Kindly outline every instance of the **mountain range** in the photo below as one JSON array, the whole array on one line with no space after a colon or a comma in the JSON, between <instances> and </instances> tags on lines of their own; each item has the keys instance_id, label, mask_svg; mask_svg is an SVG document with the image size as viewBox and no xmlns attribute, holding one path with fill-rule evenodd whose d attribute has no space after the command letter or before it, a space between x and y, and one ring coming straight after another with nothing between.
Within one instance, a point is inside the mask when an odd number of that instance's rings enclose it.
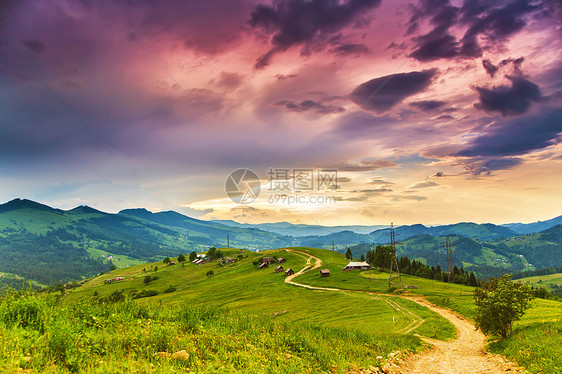
<instances>
[{"instance_id":1,"label":"mountain range","mask_svg":"<svg viewBox=\"0 0 562 374\"><path fill-rule=\"evenodd\" d=\"M144 209L125 209L116 214L106 213L87 206L80 206L70 210L55 209L40 203L24 199L16 199L0 205L0 285L21 283L22 279L33 280L41 284L72 280L106 271L113 263L119 267L194 251L203 251L212 246L221 247L227 246L257 250L294 246L305 246L331 248L344 252L349 245L355 248L372 248L373 243L385 244L389 242L388 229L380 226L346 226L326 227L318 225L296 225L285 222L261 224L242 224L231 221L208 221L192 218L173 211L167 211L154 213ZM439 254L442 248L440 243L446 235L454 236L457 242L462 238L465 247L472 248L477 243L487 255L483 257L475 252L468 258L458 255L458 259L470 264L510 270L504 263L493 263L498 258L504 258L497 252L504 250L498 243L524 243L529 247L544 247L544 241L531 235L524 241L513 240L520 233L530 234L534 229L550 228L561 221L559 217L552 220L528 224L513 224L502 226L490 224L461 223L450 225L427 227L421 224L395 227L397 241L406 243L404 247L399 246L398 252L421 258L430 263L443 261ZM534 265L543 266L539 258ZM520 264L514 267L521 270Z\"/></svg>"}]
</instances>

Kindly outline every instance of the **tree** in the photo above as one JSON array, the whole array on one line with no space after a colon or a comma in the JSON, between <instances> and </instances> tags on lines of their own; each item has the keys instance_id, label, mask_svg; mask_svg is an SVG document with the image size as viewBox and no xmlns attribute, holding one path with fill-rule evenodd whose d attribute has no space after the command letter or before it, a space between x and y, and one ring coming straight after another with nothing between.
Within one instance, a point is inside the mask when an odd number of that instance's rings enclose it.
<instances>
[{"instance_id":1,"label":"tree","mask_svg":"<svg viewBox=\"0 0 562 374\"><path fill-rule=\"evenodd\" d=\"M181 262L185 262L186 260L185 256L183 254L179 254L177 258L177 261L181 263Z\"/></svg>"},{"instance_id":2,"label":"tree","mask_svg":"<svg viewBox=\"0 0 562 374\"><path fill-rule=\"evenodd\" d=\"M389 246L384 246L378 245L376 248L372 265L380 268L387 269L389 268L392 255L392 248ZM411 265L414 267L414 264Z\"/></svg>"},{"instance_id":3,"label":"tree","mask_svg":"<svg viewBox=\"0 0 562 374\"><path fill-rule=\"evenodd\" d=\"M194 251L192 251L189 256L189 258L190 262L194 261L197 257L197 253Z\"/></svg>"},{"instance_id":4,"label":"tree","mask_svg":"<svg viewBox=\"0 0 562 374\"><path fill-rule=\"evenodd\" d=\"M167 256L163 261L164 264L169 264L170 262L170 260Z\"/></svg>"},{"instance_id":5,"label":"tree","mask_svg":"<svg viewBox=\"0 0 562 374\"><path fill-rule=\"evenodd\" d=\"M362 253L360 260L363 262L365 261L365 257Z\"/></svg>"},{"instance_id":6,"label":"tree","mask_svg":"<svg viewBox=\"0 0 562 374\"><path fill-rule=\"evenodd\" d=\"M110 267L110 271L116 270L117 268L118 267L114 264L113 263Z\"/></svg>"},{"instance_id":7,"label":"tree","mask_svg":"<svg viewBox=\"0 0 562 374\"><path fill-rule=\"evenodd\" d=\"M530 305L533 295L531 287L527 285L511 281L511 273L498 278L493 278L489 281L481 282L480 287L475 290L474 297L477 309L476 322L476 327L480 329L484 333L488 335L494 335L504 338L511 334L513 323L521 318Z\"/></svg>"},{"instance_id":8,"label":"tree","mask_svg":"<svg viewBox=\"0 0 562 374\"><path fill-rule=\"evenodd\" d=\"M210 270L206 273L207 277L210 277L214 275L214 271L212 270Z\"/></svg>"},{"instance_id":9,"label":"tree","mask_svg":"<svg viewBox=\"0 0 562 374\"><path fill-rule=\"evenodd\" d=\"M215 247L211 247L208 251L207 253L207 257L210 261L211 260L218 258L222 258L223 257L223 253Z\"/></svg>"},{"instance_id":10,"label":"tree","mask_svg":"<svg viewBox=\"0 0 562 374\"><path fill-rule=\"evenodd\" d=\"M350 260L354 257L353 256L350 248L348 246L345 257Z\"/></svg>"}]
</instances>

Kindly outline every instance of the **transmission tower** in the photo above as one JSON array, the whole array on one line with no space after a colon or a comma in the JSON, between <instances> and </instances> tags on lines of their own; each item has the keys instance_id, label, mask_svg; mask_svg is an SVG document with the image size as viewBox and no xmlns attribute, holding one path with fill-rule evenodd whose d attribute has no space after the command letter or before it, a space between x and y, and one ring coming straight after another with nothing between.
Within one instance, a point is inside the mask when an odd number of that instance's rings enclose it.
<instances>
[{"instance_id":1,"label":"transmission tower","mask_svg":"<svg viewBox=\"0 0 562 374\"><path fill-rule=\"evenodd\" d=\"M445 245L447 257L447 261L448 265L447 267L448 273L448 282L450 283L454 281L454 275L453 260L452 255L454 251L452 249L453 245L451 243L449 236L447 236Z\"/></svg>"},{"instance_id":2,"label":"transmission tower","mask_svg":"<svg viewBox=\"0 0 562 374\"><path fill-rule=\"evenodd\" d=\"M389 271L389 275L388 288L390 289L393 285L399 288L403 287L399 270L396 254L396 244L394 228L393 223L391 223L390 230L390 237L391 255ZM393 272L395 274L393 277Z\"/></svg>"}]
</instances>

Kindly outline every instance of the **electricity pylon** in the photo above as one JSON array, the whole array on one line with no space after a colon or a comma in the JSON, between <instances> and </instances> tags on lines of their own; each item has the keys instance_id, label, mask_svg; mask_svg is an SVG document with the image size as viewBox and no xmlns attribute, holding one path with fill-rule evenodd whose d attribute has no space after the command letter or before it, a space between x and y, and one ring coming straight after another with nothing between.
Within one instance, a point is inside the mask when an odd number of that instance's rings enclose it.
<instances>
[{"instance_id":1,"label":"electricity pylon","mask_svg":"<svg viewBox=\"0 0 562 374\"><path fill-rule=\"evenodd\" d=\"M390 235L391 257L390 261L389 274L388 289L391 289L392 285L393 285L399 288L404 288L402 283L396 255L396 244L394 228L393 223L391 223L390 231ZM397 274L393 276L393 273Z\"/></svg>"},{"instance_id":2,"label":"electricity pylon","mask_svg":"<svg viewBox=\"0 0 562 374\"><path fill-rule=\"evenodd\" d=\"M447 236L445 245L447 257L448 281L450 283L454 281L454 277L453 260L452 255L454 251L452 249L453 245L451 243L449 236Z\"/></svg>"}]
</instances>

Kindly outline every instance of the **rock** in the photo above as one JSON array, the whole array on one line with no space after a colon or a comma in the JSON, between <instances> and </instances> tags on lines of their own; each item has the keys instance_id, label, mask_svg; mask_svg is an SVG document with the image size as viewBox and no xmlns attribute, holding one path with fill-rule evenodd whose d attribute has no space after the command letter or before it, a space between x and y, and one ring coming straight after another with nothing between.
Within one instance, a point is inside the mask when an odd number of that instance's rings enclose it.
<instances>
[{"instance_id":1,"label":"rock","mask_svg":"<svg viewBox=\"0 0 562 374\"><path fill-rule=\"evenodd\" d=\"M185 361L189 360L189 355L185 350L181 350L172 354L171 357L173 359Z\"/></svg>"},{"instance_id":2,"label":"rock","mask_svg":"<svg viewBox=\"0 0 562 374\"><path fill-rule=\"evenodd\" d=\"M157 352L155 355L161 358L167 358L169 357L169 353L167 352Z\"/></svg>"}]
</instances>

